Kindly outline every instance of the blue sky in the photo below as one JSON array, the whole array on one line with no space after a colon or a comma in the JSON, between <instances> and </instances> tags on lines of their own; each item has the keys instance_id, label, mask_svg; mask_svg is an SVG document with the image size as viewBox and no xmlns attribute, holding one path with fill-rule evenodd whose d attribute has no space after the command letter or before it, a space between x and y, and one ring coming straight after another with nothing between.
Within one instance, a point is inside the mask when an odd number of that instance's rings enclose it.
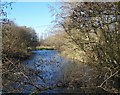
<instances>
[{"instance_id":1,"label":"blue sky","mask_svg":"<svg viewBox=\"0 0 120 95\"><path fill-rule=\"evenodd\" d=\"M8 9L7 10L8 14L8 18L14 21L15 21L16 24L21 26L25 26L34 28L38 35L40 37L42 33L45 33L49 31L47 30L50 30L48 25L52 26L50 25L52 25L51 22L52 21L53 21L55 17L52 17L50 12L50 8L49 10L48 5L52 5L53 7L57 8L56 4L53 2L16 2L12 4L12 10Z\"/></svg>"}]
</instances>

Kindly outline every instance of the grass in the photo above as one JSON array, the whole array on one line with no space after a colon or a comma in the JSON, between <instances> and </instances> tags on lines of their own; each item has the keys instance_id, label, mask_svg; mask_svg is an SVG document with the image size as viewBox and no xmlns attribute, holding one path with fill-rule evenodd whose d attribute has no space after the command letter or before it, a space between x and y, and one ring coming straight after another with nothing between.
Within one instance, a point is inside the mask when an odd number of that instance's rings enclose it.
<instances>
[{"instance_id":1,"label":"grass","mask_svg":"<svg viewBox=\"0 0 120 95\"><path fill-rule=\"evenodd\" d=\"M53 47L47 46L39 46L34 49L36 50L57 50Z\"/></svg>"}]
</instances>

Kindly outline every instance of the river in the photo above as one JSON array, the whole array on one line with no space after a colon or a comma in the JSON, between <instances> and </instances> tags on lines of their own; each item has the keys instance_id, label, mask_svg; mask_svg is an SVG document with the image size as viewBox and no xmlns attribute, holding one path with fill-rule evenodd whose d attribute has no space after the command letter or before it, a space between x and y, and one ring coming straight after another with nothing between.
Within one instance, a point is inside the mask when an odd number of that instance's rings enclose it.
<instances>
[{"instance_id":1,"label":"river","mask_svg":"<svg viewBox=\"0 0 120 95\"><path fill-rule=\"evenodd\" d=\"M10 86L17 88L20 88L20 93L31 93L37 91L38 94L39 93L74 93L80 93L82 92L81 85L82 83L80 82L88 81L88 79L89 79L93 79L91 78L95 76L91 76L94 69L91 69L88 65L80 64L76 64L71 62L70 60L66 59L59 55L59 52L56 50L34 50L36 51L32 51L32 54L30 58L22 62L22 68L23 66L22 70L20 65L20 71L18 68L18 72L15 73L15 74L23 71L21 78L18 77L18 80L20 80L20 82L13 82ZM67 79L70 83L71 81L71 75L73 75L72 77L73 81L76 78L79 83L77 87L76 86L72 88L69 84L69 88L65 87L67 86L58 86L55 85L58 84L65 84L66 80ZM36 85L38 89L40 86L40 90L41 90L41 87L47 88L56 86L56 88L48 89L47 90L42 88L42 91L40 91L38 91L34 85L28 84L23 84L27 82L32 83ZM34 71L35 71L39 72L37 76ZM92 80L90 80L91 83ZM24 69L25 66L25 71ZM23 76L26 75L28 76ZM30 69L30 73L29 71ZM81 76L82 74L82 78ZM65 78L65 82L64 80ZM69 80L70 78L70 82Z\"/></svg>"},{"instance_id":2,"label":"river","mask_svg":"<svg viewBox=\"0 0 120 95\"><path fill-rule=\"evenodd\" d=\"M50 86L54 85L60 81L62 81L64 72L63 73L63 69L65 65L70 63L71 62L67 60L60 56L57 50L35 50L37 51L32 51L32 55L29 59L24 62L26 66L35 70L37 70L41 71L40 75L42 76L45 81L45 83L44 83L40 80L37 80L38 85L39 84L43 84L47 87ZM55 88L55 89L44 91L40 93L46 92L45 93L47 92L48 93L59 93L64 92L62 93L66 92L66 89L68 88ZM24 91L22 92L30 92L30 90L28 91L28 89L24 89ZM70 89L69 91L71 91Z\"/></svg>"}]
</instances>

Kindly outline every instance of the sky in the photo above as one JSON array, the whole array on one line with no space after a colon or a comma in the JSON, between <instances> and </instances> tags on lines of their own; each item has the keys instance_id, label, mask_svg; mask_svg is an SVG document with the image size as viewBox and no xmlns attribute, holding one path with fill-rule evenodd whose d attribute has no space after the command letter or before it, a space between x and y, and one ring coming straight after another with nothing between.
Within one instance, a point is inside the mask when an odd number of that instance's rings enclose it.
<instances>
[{"instance_id":1,"label":"sky","mask_svg":"<svg viewBox=\"0 0 120 95\"><path fill-rule=\"evenodd\" d=\"M38 35L38 37L41 37L42 34L49 33L50 27L54 24L50 23L55 19L50 12L50 8L49 10L48 5L50 5L56 8L57 8L56 4L53 2L16 2L12 4L12 10L9 8L7 8L8 18L14 21L17 25L22 26L32 27L34 30L35 28L35 30Z\"/></svg>"}]
</instances>

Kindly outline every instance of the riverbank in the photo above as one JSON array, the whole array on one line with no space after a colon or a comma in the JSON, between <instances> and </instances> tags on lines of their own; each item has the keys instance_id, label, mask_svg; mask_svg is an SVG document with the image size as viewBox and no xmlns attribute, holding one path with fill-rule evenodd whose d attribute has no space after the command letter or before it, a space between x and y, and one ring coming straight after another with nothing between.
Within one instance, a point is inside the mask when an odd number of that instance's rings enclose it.
<instances>
[{"instance_id":1,"label":"riverbank","mask_svg":"<svg viewBox=\"0 0 120 95\"><path fill-rule=\"evenodd\" d=\"M14 60L16 62L15 60L19 60L17 61L21 62L28 59L32 54L32 51L28 51L30 52L3 52L2 56L2 60L6 59L7 58L12 61L13 61L14 64ZM3 61L3 63L4 63L4 62Z\"/></svg>"},{"instance_id":2,"label":"riverbank","mask_svg":"<svg viewBox=\"0 0 120 95\"><path fill-rule=\"evenodd\" d=\"M46 46L38 46L33 50L56 50L54 47Z\"/></svg>"}]
</instances>

